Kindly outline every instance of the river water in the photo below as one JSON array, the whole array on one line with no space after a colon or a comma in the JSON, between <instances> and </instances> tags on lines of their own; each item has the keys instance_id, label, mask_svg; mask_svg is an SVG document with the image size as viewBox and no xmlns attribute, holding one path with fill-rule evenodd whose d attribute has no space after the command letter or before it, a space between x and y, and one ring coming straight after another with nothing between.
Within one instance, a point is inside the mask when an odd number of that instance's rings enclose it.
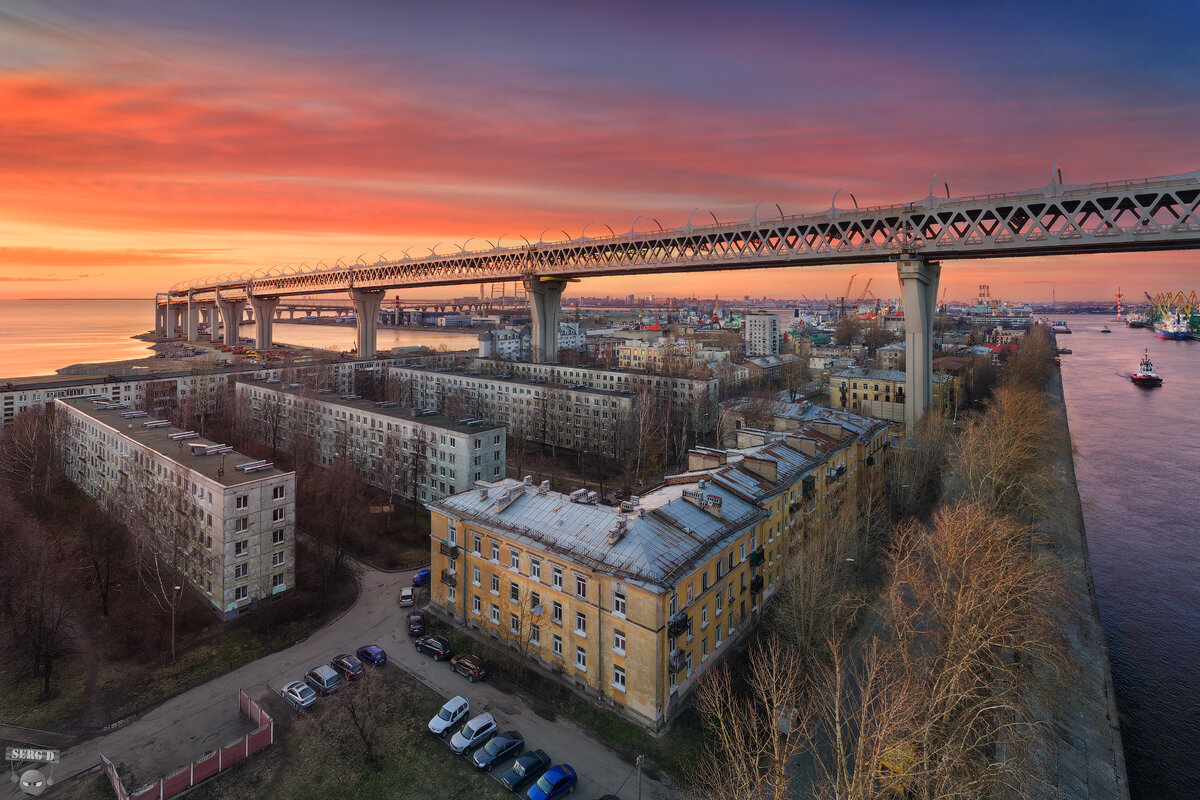
<instances>
[{"instance_id":1,"label":"river water","mask_svg":"<svg viewBox=\"0 0 1200 800\"><path fill-rule=\"evenodd\" d=\"M1131 787L1135 800L1190 800L1200 793L1200 551L1197 544L1200 521L1200 422L1196 416L1200 394L1200 342L1174 342L1109 321L1110 334L1100 334L1104 316L1068 316L1073 333L1058 340L1074 354L1062 356L1064 387L1095 582L1110 654ZM150 328L153 303L146 300L46 300L42 301L0 301L0 378L45 374L72 363L134 358L147 354L146 344L128 337ZM276 323L274 336L279 342L346 350L354 344L354 327ZM379 347L445 344L454 350L475 346L475 333L379 329ZM1138 389L1127 380L1147 346L1165 384L1157 390Z\"/></svg>"},{"instance_id":2,"label":"river water","mask_svg":"<svg viewBox=\"0 0 1200 800\"><path fill-rule=\"evenodd\" d=\"M1064 390L1096 589L1110 656L1132 796L1136 800L1190 800L1200 795L1200 563L1200 421L1197 414L1200 391L1200 341L1169 341L1157 338L1150 329L1130 329L1109 320L1110 335L1100 333L1107 317L1075 315L1065 317L1074 333L1059 336L1059 345L1074 352L1061 358ZM1128 380L1146 347L1164 383L1157 389L1140 389Z\"/></svg>"},{"instance_id":3,"label":"river water","mask_svg":"<svg viewBox=\"0 0 1200 800\"><path fill-rule=\"evenodd\" d=\"M153 300L46 300L0 301L0 379L37 375L53 374L56 369L72 364L139 358L151 354L146 343L128 337L149 330L153 324ZM345 351L355 346L356 333L354 324L328 325L276 322L273 329L274 339L281 343ZM477 346L477 332L380 328L377 334L377 345L382 350L398 346L423 345L435 348L443 344L452 349L469 349ZM241 327L242 336L253 336L253 324Z\"/></svg>"}]
</instances>

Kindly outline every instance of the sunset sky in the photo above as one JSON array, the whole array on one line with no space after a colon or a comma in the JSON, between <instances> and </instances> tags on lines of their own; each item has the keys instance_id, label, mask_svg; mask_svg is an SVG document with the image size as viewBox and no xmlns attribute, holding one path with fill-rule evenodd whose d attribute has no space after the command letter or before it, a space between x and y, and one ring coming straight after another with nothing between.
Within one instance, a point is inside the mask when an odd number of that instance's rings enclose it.
<instances>
[{"instance_id":1,"label":"sunset sky","mask_svg":"<svg viewBox=\"0 0 1200 800\"><path fill-rule=\"evenodd\" d=\"M694 206L723 220L746 219L759 199L793 213L824 210L840 187L839 205L904 202L924 197L935 172L956 196L1043 186L1056 160L1068 184L1164 175L1200 170L1199 12L1195 3L686 3L308 2L0 1L0 297L149 297L179 280L288 263L388 258L492 240L551 239L612 229L680 225ZM997 297L1049 300L1051 279L1061 300L1197 288L1200 254L1184 253L954 263L942 272L951 298L970 298L984 281ZM573 294L840 295L851 270L786 270L585 280ZM894 269L883 265L853 269L882 296L897 293Z\"/></svg>"}]
</instances>

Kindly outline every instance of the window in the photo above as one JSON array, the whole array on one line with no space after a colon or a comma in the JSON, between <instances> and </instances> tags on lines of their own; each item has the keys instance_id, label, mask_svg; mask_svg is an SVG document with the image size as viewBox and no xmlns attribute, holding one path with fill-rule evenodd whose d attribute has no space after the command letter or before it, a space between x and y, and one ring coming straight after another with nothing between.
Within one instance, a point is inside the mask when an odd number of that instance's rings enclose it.
<instances>
[{"instance_id":1,"label":"window","mask_svg":"<svg viewBox=\"0 0 1200 800\"><path fill-rule=\"evenodd\" d=\"M500 618L500 612L499 607L495 604L491 604L491 621L495 624L499 624Z\"/></svg>"},{"instance_id":2,"label":"window","mask_svg":"<svg viewBox=\"0 0 1200 800\"><path fill-rule=\"evenodd\" d=\"M510 570L519 571L520 565L520 551L515 549L510 549Z\"/></svg>"},{"instance_id":3,"label":"window","mask_svg":"<svg viewBox=\"0 0 1200 800\"><path fill-rule=\"evenodd\" d=\"M510 622L509 629L512 634L519 634L520 630L520 622L518 616L515 614L510 613Z\"/></svg>"},{"instance_id":4,"label":"window","mask_svg":"<svg viewBox=\"0 0 1200 800\"><path fill-rule=\"evenodd\" d=\"M248 596L248 590L246 586L240 586L235 588L234 597L235 601L245 600Z\"/></svg>"},{"instance_id":5,"label":"window","mask_svg":"<svg viewBox=\"0 0 1200 800\"><path fill-rule=\"evenodd\" d=\"M674 616L677 612L677 594L672 594L669 604L669 610L670 616Z\"/></svg>"},{"instance_id":6,"label":"window","mask_svg":"<svg viewBox=\"0 0 1200 800\"><path fill-rule=\"evenodd\" d=\"M480 586L481 571L479 566L473 566L473 585Z\"/></svg>"},{"instance_id":7,"label":"window","mask_svg":"<svg viewBox=\"0 0 1200 800\"><path fill-rule=\"evenodd\" d=\"M241 517L235 520L235 532L244 532L248 530L248 517Z\"/></svg>"},{"instance_id":8,"label":"window","mask_svg":"<svg viewBox=\"0 0 1200 800\"><path fill-rule=\"evenodd\" d=\"M540 627L535 624L530 626L529 641L532 645L540 646Z\"/></svg>"},{"instance_id":9,"label":"window","mask_svg":"<svg viewBox=\"0 0 1200 800\"><path fill-rule=\"evenodd\" d=\"M272 534L272 545L278 545L283 544L285 540L285 532L282 530L275 530Z\"/></svg>"},{"instance_id":10,"label":"window","mask_svg":"<svg viewBox=\"0 0 1200 800\"><path fill-rule=\"evenodd\" d=\"M235 502L235 509L246 509L248 506L248 495L237 495Z\"/></svg>"},{"instance_id":11,"label":"window","mask_svg":"<svg viewBox=\"0 0 1200 800\"><path fill-rule=\"evenodd\" d=\"M580 575L576 575L576 593L578 597L586 598L587 594L587 581L586 577Z\"/></svg>"},{"instance_id":12,"label":"window","mask_svg":"<svg viewBox=\"0 0 1200 800\"><path fill-rule=\"evenodd\" d=\"M614 630L614 641L613 650L623 655L625 651L625 645L626 643L624 631L618 631Z\"/></svg>"},{"instance_id":13,"label":"window","mask_svg":"<svg viewBox=\"0 0 1200 800\"><path fill-rule=\"evenodd\" d=\"M275 567L282 566L284 563L284 552L278 552L273 554L272 559L272 566Z\"/></svg>"},{"instance_id":14,"label":"window","mask_svg":"<svg viewBox=\"0 0 1200 800\"><path fill-rule=\"evenodd\" d=\"M614 665L613 672L613 687L621 691L625 691L626 679L625 671L623 667Z\"/></svg>"},{"instance_id":15,"label":"window","mask_svg":"<svg viewBox=\"0 0 1200 800\"><path fill-rule=\"evenodd\" d=\"M689 582L686 589L687 602L690 604L694 598L694 582Z\"/></svg>"},{"instance_id":16,"label":"window","mask_svg":"<svg viewBox=\"0 0 1200 800\"><path fill-rule=\"evenodd\" d=\"M472 610L476 615L480 614L481 606L481 601L479 595L473 595L472 602Z\"/></svg>"},{"instance_id":17,"label":"window","mask_svg":"<svg viewBox=\"0 0 1200 800\"><path fill-rule=\"evenodd\" d=\"M530 604L531 608L538 608L541 604L540 592L535 591L530 593Z\"/></svg>"},{"instance_id":18,"label":"window","mask_svg":"<svg viewBox=\"0 0 1200 800\"><path fill-rule=\"evenodd\" d=\"M453 545L457 543L457 529L456 520L452 519L448 519L448 542Z\"/></svg>"},{"instance_id":19,"label":"window","mask_svg":"<svg viewBox=\"0 0 1200 800\"><path fill-rule=\"evenodd\" d=\"M235 556L242 556L248 553L248 540L240 540L235 543Z\"/></svg>"},{"instance_id":20,"label":"window","mask_svg":"<svg viewBox=\"0 0 1200 800\"><path fill-rule=\"evenodd\" d=\"M277 588L285 586L285 575L281 573L273 575L272 582L272 587Z\"/></svg>"},{"instance_id":21,"label":"window","mask_svg":"<svg viewBox=\"0 0 1200 800\"><path fill-rule=\"evenodd\" d=\"M587 658L585 649L581 646L577 646L575 664L576 668L582 671L586 671L587 665Z\"/></svg>"},{"instance_id":22,"label":"window","mask_svg":"<svg viewBox=\"0 0 1200 800\"><path fill-rule=\"evenodd\" d=\"M473 534L473 551L477 554L481 554L481 536L478 534Z\"/></svg>"},{"instance_id":23,"label":"window","mask_svg":"<svg viewBox=\"0 0 1200 800\"><path fill-rule=\"evenodd\" d=\"M555 624L562 625L563 610L562 603L555 601L552 607L552 620Z\"/></svg>"},{"instance_id":24,"label":"window","mask_svg":"<svg viewBox=\"0 0 1200 800\"><path fill-rule=\"evenodd\" d=\"M456 596L456 592L455 587L451 586L447 588L447 598L448 604L452 606L455 601Z\"/></svg>"},{"instance_id":25,"label":"window","mask_svg":"<svg viewBox=\"0 0 1200 800\"><path fill-rule=\"evenodd\" d=\"M540 560L532 557L530 559L530 577L540 582L541 574L541 564Z\"/></svg>"},{"instance_id":26,"label":"window","mask_svg":"<svg viewBox=\"0 0 1200 800\"><path fill-rule=\"evenodd\" d=\"M499 578L495 575L491 575L491 587L490 591L494 594L499 595Z\"/></svg>"},{"instance_id":27,"label":"window","mask_svg":"<svg viewBox=\"0 0 1200 800\"><path fill-rule=\"evenodd\" d=\"M709 579L709 573L707 567L702 574L702 591L706 591L710 586Z\"/></svg>"},{"instance_id":28,"label":"window","mask_svg":"<svg viewBox=\"0 0 1200 800\"><path fill-rule=\"evenodd\" d=\"M723 607L723 595L719 588L715 595L715 613L718 617L722 613Z\"/></svg>"},{"instance_id":29,"label":"window","mask_svg":"<svg viewBox=\"0 0 1200 800\"><path fill-rule=\"evenodd\" d=\"M577 612L576 617L575 633L581 636L586 636L587 622L586 616L581 612Z\"/></svg>"},{"instance_id":30,"label":"window","mask_svg":"<svg viewBox=\"0 0 1200 800\"><path fill-rule=\"evenodd\" d=\"M614 592L613 595L613 609L614 613L619 615L624 616L626 612L626 597L624 593Z\"/></svg>"},{"instance_id":31,"label":"window","mask_svg":"<svg viewBox=\"0 0 1200 800\"><path fill-rule=\"evenodd\" d=\"M519 603L519 587L517 583L511 581L510 586L510 602L515 603Z\"/></svg>"},{"instance_id":32,"label":"window","mask_svg":"<svg viewBox=\"0 0 1200 800\"><path fill-rule=\"evenodd\" d=\"M285 509L281 507L273 509L272 514L272 522L275 523L283 522L285 518Z\"/></svg>"},{"instance_id":33,"label":"window","mask_svg":"<svg viewBox=\"0 0 1200 800\"><path fill-rule=\"evenodd\" d=\"M557 635L553 636L552 648L553 654L561 658L563 654L563 645L561 636Z\"/></svg>"},{"instance_id":34,"label":"window","mask_svg":"<svg viewBox=\"0 0 1200 800\"><path fill-rule=\"evenodd\" d=\"M500 548L498 542L492 541L490 549L491 554L490 557L492 561L499 562Z\"/></svg>"},{"instance_id":35,"label":"window","mask_svg":"<svg viewBox=\"0 0 1200 800\"><path fill-rule=\"evenodd\" d=\"M239 564L235 566L234 575L235 579L245 578L248 574L248 564Z\"/></svg>"},{"instance_id":36,"label":"window","mask_svg":"<svg viewBox=\"0 0 1200 800\"><path fill-rule=\"evenodd\" d=\"M708 625L708 607L704 606L701 611L702 629L706 628Z\"/></svg>"},{"instance_id":37,"label":"window","mask_svg":"<svg viewBox=\"0 0 1200 800\"><path fill-rule=\"evenodd\" d=\"M555 589L561 590L563 587L563 569L557 565L552 568L552 584Z\"/></svg>"},{"instance_id":38,"label":"window","mask_svg":"<svg viewBox=\"0 0 1200 800\"><path fill-rule=\"evenodd\" d=\"M740 561L743 562L746 560L746 544L742 543L740 546L740 551L739 553L740 557Z\"/></svg>"},{"instance_id":39,"label":"window","mask_svg":"<svg viewBox=\"0 0 1200 800\"><path fill-rule=\"evenodd\" d=\"M272 491L272 498L275 500L279 500L285 498L285 487L281 486L275 486Z\"/></svg>"}]
</instances>

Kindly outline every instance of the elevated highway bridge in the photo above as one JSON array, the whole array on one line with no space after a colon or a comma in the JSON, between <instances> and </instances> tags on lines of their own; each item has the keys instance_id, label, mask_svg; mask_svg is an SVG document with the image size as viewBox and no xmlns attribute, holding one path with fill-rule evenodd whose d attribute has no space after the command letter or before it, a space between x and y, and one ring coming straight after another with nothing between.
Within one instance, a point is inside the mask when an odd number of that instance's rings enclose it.
<instances>
[{"instance_id":1,"label":"elevated highway bridge","mask_svg":"<svg viewBox=\"0 0 1200 800\"><path fill-rule=\"evenodd\" d=\"M832 266L895 261L903 289L908 360L907 421L911 425L928 406L931 394L932 360L930 337L941 264L955 260L1191 249L1200 247L1200 171L1175 176L1071 186L1056 182L1029 191L954 198L927 197L914 202L868 208L838 209L795 216L758 217L733 223L696 226L689 223L681 228L524 244L520 246L291 272L270 271L203 279L172 287L156 297L156 329L164 335L177 324L194 341L201 309L219 308L223 320L238 320L246 303L255 309L258 346L270 346L273 313L282 298L296 295L349 294L358 323L358 354L363 357L374 355L378 311L386 290L511 281L524 283L534 321L534 357L541 362L555 359L557 323L561 295L568 282L588 277L771 268ZM225 325L225 341L236 341L237 326Z\"/></svg>"}]
</instances>

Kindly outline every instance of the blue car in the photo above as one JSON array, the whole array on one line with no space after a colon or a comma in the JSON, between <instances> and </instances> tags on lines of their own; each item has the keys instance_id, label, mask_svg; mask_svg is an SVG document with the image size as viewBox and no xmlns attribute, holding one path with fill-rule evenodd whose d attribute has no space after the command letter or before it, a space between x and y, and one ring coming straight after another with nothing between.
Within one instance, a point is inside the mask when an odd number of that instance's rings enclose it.
<instances>
[{"instance_id":1,"label":"blue car","mask_svg":"<svg viewBox=\"0 0 1200 800\"><path fill-rule=\"evenodd\" d=\"M529 800L553 800L564 796L576 789L577 777L575 770L567 764L560 764L552 767L537 779L529 788L526 795Z\"/></svg>"},{"instance_id":2,"label":"blue car","mask_svg":"<svg viewBox=\"0 0 1200 800\"><path fill-rule=\"evenodd\" d=\"M414 586L422 586L429 583L431 576L431 569L422 569L415 573L413 577L412 584Z\"/></svg>"},{"instance_id":3,"label":"blue car","mask_svg":"<svg viewBox=\"0 0 1200 800\"><path fill-rule=\"evenodd\" d=\"M357 656L362 662L372 664L378 666L384 666L387 662L387 656L385 651L377 645L371 644L359 648L356 652Z\"/></svg>"}]
</instances>

